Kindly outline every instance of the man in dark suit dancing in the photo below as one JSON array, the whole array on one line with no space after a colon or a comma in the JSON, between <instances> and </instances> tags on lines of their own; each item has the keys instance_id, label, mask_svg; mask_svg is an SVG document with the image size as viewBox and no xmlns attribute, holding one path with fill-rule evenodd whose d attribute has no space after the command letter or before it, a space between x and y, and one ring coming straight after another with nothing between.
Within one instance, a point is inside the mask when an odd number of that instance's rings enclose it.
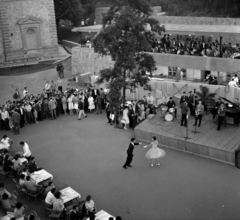
<instances>
[{"instance_id":1,"label":"man in dark suit dancing","mask_svg":"<svg viewBox=\"0 0 240 220\"><path fill-rule=\"evenodd\" d=\"M127 152L127 158L125 164L123 166L124 169L127 169L127 167L132 167L131 164L133 158L133 154L134 146L137 145L143 144L141 142L137 143L136 141L135 143L135 138L131 138L131 143L129 145Z\"/></svg>"}]
</instances>

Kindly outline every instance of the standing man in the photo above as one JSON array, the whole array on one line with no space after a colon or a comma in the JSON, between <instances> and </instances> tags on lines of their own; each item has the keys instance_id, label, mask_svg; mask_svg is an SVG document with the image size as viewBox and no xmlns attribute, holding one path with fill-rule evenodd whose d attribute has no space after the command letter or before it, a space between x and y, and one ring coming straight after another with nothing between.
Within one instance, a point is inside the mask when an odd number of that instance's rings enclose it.
<instances>
[{"instance_id":1,"label":"standing man","mask_svg":"<svg viewBox=\"0 0 240 220\"><path fill-rule=\"evenodd\" d=\"M132 160L134 155L133 154L134 146L137 145L143 144L141 142L137 143L136 141L135 143L135 138L131 138L131 141L128 148L127 153L127 158L125 164L123 166L124 169L127 169L127 167L132 167L131 164Z\"/></svg>"},{"instance_id":2,"label":"standing man","mask_svg":"<svg viewBox=\"0 0 240 220\"><path fill-rule=\"evenodd\" d=\"M21 141L20 144L23 148L23 155L29 162L31 157L31 152L29 146L26 142Z\"/></svg>"},{"instance_id":3,"label":"standing man","mask_svg":"<svg viewBox=\"0 0 240 220\"><path fill-rule=\"evenodd\" d=\"M95 102L97 95L100 95L100 92L99 91L95 86L92 91L92 98L93 96Z\"/></svg>"},{"instance_id":4,"label":"standing man","mask_svg":"<svg viewBox=\"0 0 240 220\"><path fill-rule=\"evenodd\" d=\"M188 108L189 106L191 116L194 116L194 101L195 103L194 98L194 94L193 96L192 91L189 91L188 102Z\"/></svg>"},{"instance_id":5,"label":"standing man","mask_svg":"<svg viewBox=\"0 0 240 220\"><path fill-rule=\"evenodd\" d=\"M52 118L53 119L51 120L56 119L56 101L52 96L50 100L48 103Z\"/></svg>"},{"instance_id":6,"label":"standing man","mask_svg":"<svg viewBox=\"0 0 240 220\"><path fill-rule=\"evenodd\" d=\"M199 121L198 127L202 126L201 125L202 117L204 110L204 106L203 106L201 101L199 101L197 107L196 105L195 114L195 124L192 126L197 126L197 122Z\"/></svg>"},{"instance_id":7,"label":"standing man","mask_svg":"<svg viewBox=\"0 0 240 220\"><path fill-rule=\"evenodd\" d=\"M12 120L14 128L14 134L20 134L20 127L21 117L16 108L15 107L14 112L12 115Z\"/></svg>"},{"instance_id":8,"label":"standing man","mask_svg":"<svg viewBox=\"0 0 240 220\"><path fill-rule=\"evenodd\" d=\"M3 129L6 130L10 130L9 123L9 117L10 119L8 111L6 111L5 107L4 107L1 113L2 123L3 121L2 125L3 123Z\"/></svg>"},{"instance_id":9,"label":"standing man","mask_svg":"<svg viewBox=\"0 0 240 220\"><path fill-rule=\"evenodd\" d=\"M149 93L147 99L148 108L150 108L154 103L154 99L152 95L150 94L152 93Z\"/></svg>"},{"instance_id":10,"label":"standing man","mask_svg":"<svg viewBox=\"0 0 240 220\"><path fill-rule=\"evenodd\" d=\"M86 119L87 116L84 111L84 105L81 99L80 99L78 103L79 114L78 115L78 120L82 120L81 119L82 114Z\"/></svg>"},{"instance_id":11,"label":"standing man","mask_svg":"<svg viewBox=\"0 0 240 220\"><path fill-rule=\"evenodd\" d=\"M183 100L182 104L180 106L182 114L181 125L182 126L188 127L187 126L187 114L189 109L187 104L186 100Z\"/></svg>"},{"instance_id":12,"label":"standing man","mask_svg":"<svg viewBox=\"0 0 240 220\"><path fill-rule=\"evenodd\" d=\"M18 89L16 89L14 94L13 97L14 99L18 101L18 99L19 101L21 97Z\"/></svg>"},{"instance_id":13,"label":"standing man","mask_svg":"<svg viewBox=\"0 0 240 220\"><path fill-rule=\"evenodd\" d=\"M59 77L56 83L58 88L59 89L57 90L62 92L62 88L63 90L62 86L63 84L61 78Z\"/></svg>"},{"instance_id":14,"label":"standing man","mask_svg":"<svg viewBox=\"0 0 240 220\"><path fill-rule=\"evenodd\" d=\"M100 96L102 100L101 99L102 105L102 109L105 109L105 94L103 88L100 88Z\"/></svg>"},{"instance_id":15,"label":"standing man","mask_svg":"<svg viewBox=\"0 0 240 220\"><path fill-rule=\"evenodd\" d=\"M226 108L224 104L222 102L220 106L218 109L218 124L217 131L220 131L221 130L221 126L226 114Z\"/></svg>"},{"instance_id":16,"label":"standing man","mask_svg":"<svg viewBox=\"0 0 240 220\"><path fill-rule=\"evenodd\" d=\"M184 90L183 94L180 99L180 106L183 102L183 100L187 102L188 104L188 96L187 96L185 91Z\"/></svg>"},{"instance_id":17,"label":"standing man","mask_svg":"<svg viewBox=\"0 0 240 220\"><path fill-rule=\"evenodd\" d=\"M24 87L23 94L23 99L28 93L27 87Z\"/></svg>"},{"instance_id":18,"label":"standing man","mask_svg":"<svg viewBox=\"0 0 240 220\"><path fill-rule=\"evenodd\" d=\"M102 112L102 99L100 95L97 95L96 98L95 102L97 110L96 114L101 114Z\"/></svg>"}]
</instances>

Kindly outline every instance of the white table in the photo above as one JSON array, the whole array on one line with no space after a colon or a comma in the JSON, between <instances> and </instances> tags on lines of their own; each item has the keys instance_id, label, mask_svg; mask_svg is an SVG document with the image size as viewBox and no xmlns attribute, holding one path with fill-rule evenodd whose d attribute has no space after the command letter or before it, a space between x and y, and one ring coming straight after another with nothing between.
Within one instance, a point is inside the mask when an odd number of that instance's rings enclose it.
<instances>
[{"instance_id":1,"label":"white table","mask_svg":"<svg viewBox=\"0 0 240 220\"><path fill-rule=\"evenodd\" d=\"M1 142L0 145L0 150L6 149L9 150L10 146L8 146Z\"/></svg>"},{"instance_id":2,"label":"white table","mask_svg":"<svg viewBox=\"0 0 240 220\"><path fill-rule=\"evenodd\" d=\"M113 217L114 219L115 220L115 217L114 217L105 211L103 210L100 211L95 214L96 219L95 217L95 220L107 220L110 218L108 217Z\"/></svg>"},{"instance_id":3,"label":"white table","mask_svg":"<svg viewBox=\"0 0 240 220\"><path fill-rule=\"evenodd\" d=\"M66 187L68 188L65 188L61 190L60 191L62 200L63 198L64 203L66 203L78 198L79 200L81 197L81 195L70 187Z\"/></svg>"},{"instance_id":4,"label":"white table","mask_svg":"<svg viewBox=\"0 0 240 220\"><path fill-rule=\"evenodd\" d=\"M50 179L51 181L53 178L53 176L45 170L43 168L42 170L36 171L32 174L31 175L31 179L37 183L38 184L45 181Z\"/></svg>"}]
</instances>

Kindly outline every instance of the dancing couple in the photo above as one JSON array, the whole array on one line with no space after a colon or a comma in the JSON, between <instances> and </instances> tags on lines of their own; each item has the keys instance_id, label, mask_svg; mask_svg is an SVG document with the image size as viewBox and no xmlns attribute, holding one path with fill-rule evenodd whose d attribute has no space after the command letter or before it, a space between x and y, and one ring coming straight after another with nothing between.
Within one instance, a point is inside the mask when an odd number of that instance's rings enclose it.
<instances>
[{"instance_id":1,"label":"dancing couple","mask_svg":"<svg viewBox=\"0 0 240 220\"><path fill-rule=\"evenodd\" d=\"M157 147L158 146L158 142L156 137L154 135L152 138L152 142L148 145L147 145L142 148L146 148L151 146L151 149L149 149L145 156L146 158L151 160L151 167L155 166L154 165L154 161L156 161L156 165L159 166L160 166L160 161L158 160L166 155L165 151ZM135 142L135 138L132 138L127 151L127 158L125 163L123 166L124 169L127 169L127 167L132 167L131 164L132 160L134 155L133 154L134 146L142 144L142 143Z\"/></svg>"}]
</instances>

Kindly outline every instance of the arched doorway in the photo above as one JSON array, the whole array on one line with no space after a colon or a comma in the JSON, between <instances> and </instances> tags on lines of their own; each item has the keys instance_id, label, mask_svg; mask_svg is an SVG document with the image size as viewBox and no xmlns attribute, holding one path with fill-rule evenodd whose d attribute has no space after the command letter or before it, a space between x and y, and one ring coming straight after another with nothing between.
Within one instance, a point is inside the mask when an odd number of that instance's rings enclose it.
<instances>
[{"instance_id":1,"label":"arched doorway","mask_svg":"<svg viewBox=\"0 0 240 220\"><path fill-rule=\"evenodd\" d=\"M36 31L32 28L28 28L30 29L27 29L26 34L26 41L27 49L30 50L38 49L38 44Z\"/></svg>"}]
</instances>

